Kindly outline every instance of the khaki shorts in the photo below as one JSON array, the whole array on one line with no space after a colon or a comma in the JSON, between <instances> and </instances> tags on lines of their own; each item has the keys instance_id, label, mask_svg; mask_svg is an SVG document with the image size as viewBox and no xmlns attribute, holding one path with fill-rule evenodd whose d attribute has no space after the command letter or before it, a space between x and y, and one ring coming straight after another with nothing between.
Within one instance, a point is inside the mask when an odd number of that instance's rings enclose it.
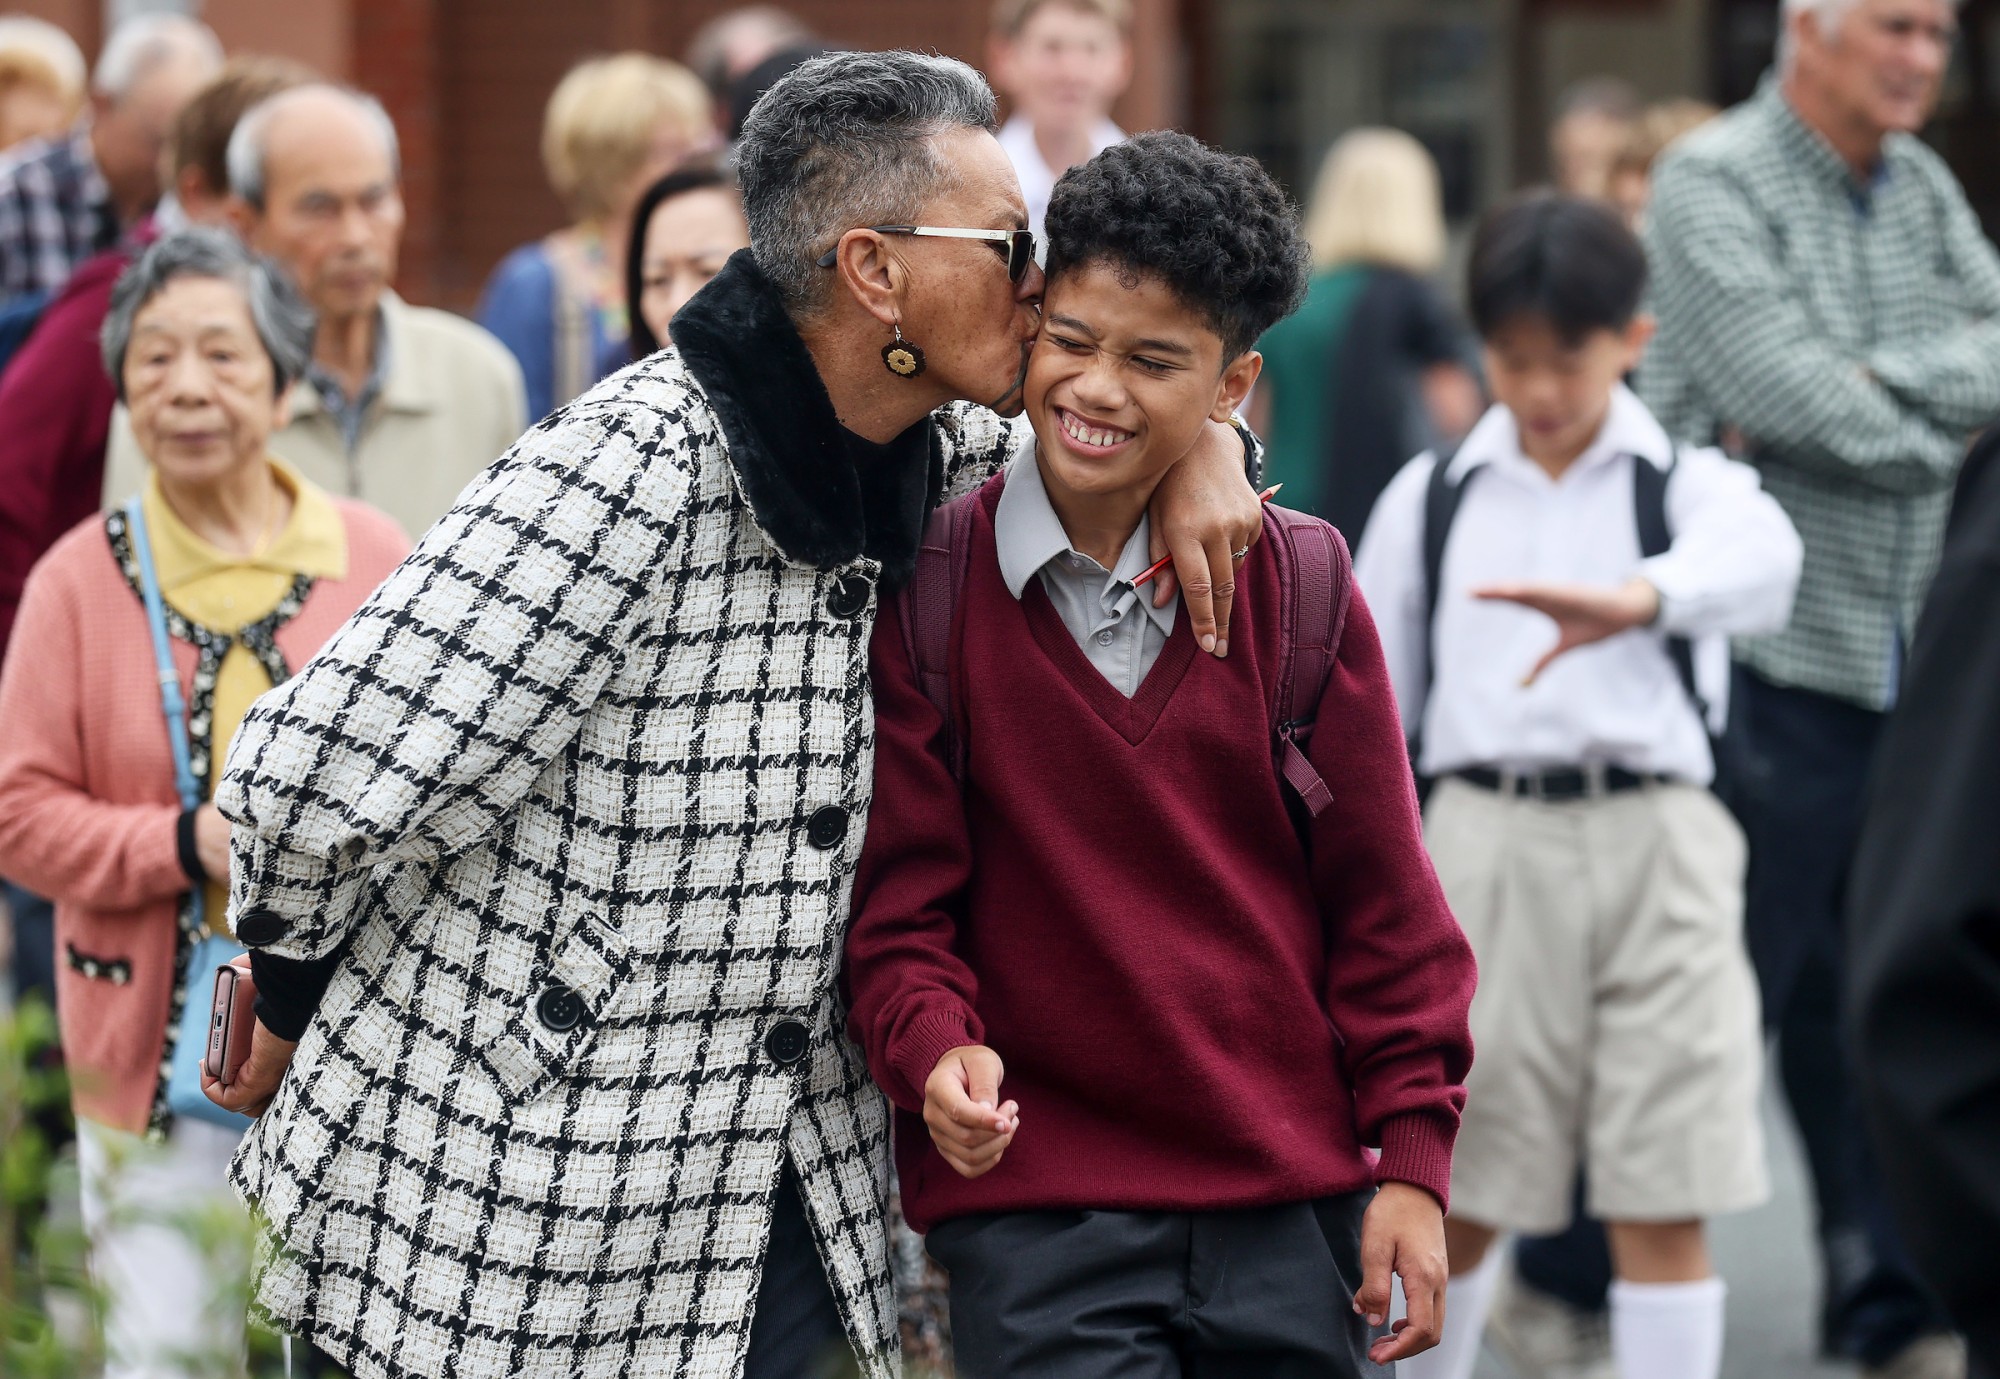
<instances>
[{"instance_id":1,"label":"khaki shorts","mask_svg":"<svg viewBox=\"0 0 2000 1379\"><path fill-rule=\"evenodd\" d=\"M1710 792L1687 785L1661 785L1566 804L1514 799L1450 778L1440 781L1426 810L1425 835L1447 898L1477 957L1480 979L1470 1013L1475 1055L1451 1182L1452 1214L1500 1230L1548 1234L1569 1224L1578 1161L1587 1169L1589 1214L1610 1221L1671 1221L1712 1216L1762 1203L1769 1191L1757 1104L1763 1050L1757 993L1741 937L1745 843L1734 821Z\"/></svg>"}]
</instances>

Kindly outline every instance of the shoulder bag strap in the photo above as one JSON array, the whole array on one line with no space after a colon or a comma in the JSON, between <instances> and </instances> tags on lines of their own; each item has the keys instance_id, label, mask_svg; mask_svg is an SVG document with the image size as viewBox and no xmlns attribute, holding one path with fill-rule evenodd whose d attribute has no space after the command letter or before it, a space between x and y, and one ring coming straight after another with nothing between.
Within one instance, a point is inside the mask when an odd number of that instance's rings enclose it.
<instances>
[{"instance_id":1,"label":"shoulder bag strap","mask_svg":"<svg viewBox=\"0 0 2000 1379\"><path fill-rule=\"evenodd\" d=\"M949 672L951 632L956 609L969 572L973 494L936 508L928 518L909 584L898 594L905 647L922 692L943 717L947 760L955 780L964 781L967 747L958 726L951 698Z\"/></svg>"},{"instance_id":2,"label":"shoulder bag strap","mask_svg":"<svg viewBox=\"0 0 2000 1379\"><path fill-rule=\"evenodd\" d=\"M1648 559L1666 552L1673 542L1667 514L1668 487L1679 463L1679 447L1677 441L1673 446L1668 466L1663 470L1642 456L1633 455L1634 511L1641 556ZM1696 681L1692 643L1687 637L1671 636L1665 639L1665 648L1689 699L1703 720L1704 729L1708 728L1708 708Z\"/></svg>"},{"instance_id":3,"label":"shoulder bag strap","mask_svg":"<svg viewBox=\"0 0 2000 1379\"><path fill-rule=\"evenodd\" d=\"M126 505L125 510L149 625L179 799L184 810L195 810L202 802L202 794L193 774L186 722L186 703L173 662L163 600L158 584L141 497L133 496ZM203 886L193 886L192 901L198 926L205 920Z\"/></svg>"},{"instance_id":4,"label":"shoulder bag strap","mask_svg":"<svg viewBox=\"0 0 2000 1379\"><path fill-rule=\"evenodd\" d=\"M1266 506L1267 539L1273 541L1280 588L1280 608L1285 634L1281 641L1281 661L1273 683L1271 716L1274 754L1280 776L1292 787L1310 816L1317 817L1332 801L1331 790L1305 754L1320 702L1334 666L1351 599L1351 564L1344 540L1330 524L1290 510Z\"/></svg>"}]
</instances>

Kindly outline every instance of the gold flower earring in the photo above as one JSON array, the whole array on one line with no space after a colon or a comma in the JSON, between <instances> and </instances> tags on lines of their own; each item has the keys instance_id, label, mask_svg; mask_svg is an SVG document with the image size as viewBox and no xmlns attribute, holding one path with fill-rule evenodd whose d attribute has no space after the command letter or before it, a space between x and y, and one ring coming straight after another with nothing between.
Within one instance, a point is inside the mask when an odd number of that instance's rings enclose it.
<instances>
[{"instance_id":1,"label":"gold flower earring","mask_svg":"<svg viewBox=\"0 0 2000 1379\"><path fill-rule=\"evenodd\" d=\"M912 378L924 373L926 366L924 351L918 346L903 339L899 322L894 325L895 336L892 342L884 346L881 353L885 366L893 373L902 378Z\"/></svg>"}]
</instances>

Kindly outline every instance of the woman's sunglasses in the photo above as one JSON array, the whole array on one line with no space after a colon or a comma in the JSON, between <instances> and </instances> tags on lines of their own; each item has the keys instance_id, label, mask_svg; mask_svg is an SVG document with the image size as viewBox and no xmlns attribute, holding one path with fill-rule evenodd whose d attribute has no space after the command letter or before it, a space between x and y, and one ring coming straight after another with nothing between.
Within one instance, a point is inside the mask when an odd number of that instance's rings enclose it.
<instances>
[{"instance_id":1,"label":"woman's sunglasses","mask_svg":"<svg viewBox=\"0 0 2000 1379\"><path fill-rule=\"evenodd\" d=\"M1005 230L931 227L927 226L885 224L863 227L881 233L917 236L980 240L992 243L1005 261L1009 280L1018 284L1024 276L1035 255L1035 237L1033 231L1027 229ZM838 244L818 259L818 267L831 268L837 260Z\"/></svg>"}]
</instances>

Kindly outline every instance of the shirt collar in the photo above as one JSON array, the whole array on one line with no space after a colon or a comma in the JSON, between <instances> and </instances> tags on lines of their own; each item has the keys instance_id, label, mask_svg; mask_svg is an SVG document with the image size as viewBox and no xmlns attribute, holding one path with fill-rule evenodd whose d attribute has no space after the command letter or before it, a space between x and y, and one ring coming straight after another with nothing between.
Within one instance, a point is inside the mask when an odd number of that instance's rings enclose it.
<instances>
[{"instance_id":1,"label":"shirt collar","mask_svg":"<svg viewBox=\"0 0 2000 1379\"><path fill-rule=\"evenodd\" d=\"M168 594L211 575L237 570L250 570L292 576L337 579L346 578L348 564L345 525L331 499L280 459L267 457L275 479L290 495L294 503L288 521L266 549L253 557L223 551L189 528L164 499L155 470L149 473L143 500L161 591Z\"/></svg>"},{"instance_id":2,"label":"shirt collar","mask_svg":"<svg viewBox=\"0 0 2000 1379\"><path fill-rule=\"evenodd\" d=\"M1048 497L1031 438L1022 445L1011 462L994 516L995 537L1003 581L1016 600L1022 597L1029 580L1049 564L1072 553L1074 548ZM1118 589L1129 595L1138 595L1129 583L1150 565L1150 519L1144 516L1126 543L1110 575L1105 592ZM1161 608L1144 596L1138 600L1154 623L1171 637L1178 598Z\"/></svg>"},{"instance_id":3,"label":"shirt collar","mask_svg":"<svg viewBox=\"0 0 2000 1379\"><path fill-rule=\"evenodd\" d=\"M1050 187L1061 174L1056 170L1049 168L1036 141L1033 127L1024 114L1016 113L1001 127L998 138L1018 168L1028 165L1040 170L1044 182ZM1127 136L1120 126L1108 118L1102 118L1094 125L1090 133L1091 157L1123 141Z\"/></svg>"},{"instance_id":4,"label":"shirt collar","mask_svg":"<svg viewBox=\"0 0 2000 1379\"><path fill-rule=\"evenodd\" d=\"M1765 75L1755 99L1762 103L1777 132L1778 141L1788 161L1799 165L1827 184L1836 187L1865 211L1872 195L1892 178L1891 161L1896 152L1899 135L1892 134L1884 139L1880 158L1866 178L1860 177L1823 136L1806 123L1785 98L1780 82L1774 74Z\"/></svg>"},{"instance_id":5,"label":"shirt collar","mask_svg":"<svg viewBox=\"0 0 2000 1379\"><path fill-rule=\"evenodd\" d=\"M1614 386L1608 411L1597 435L1567 473L1576 473L1624 454L1642 458L1664 471L1673 464L1673 444L1660 423L1628 387L1621 383ZM1527 466L1544 473L1522 452L1515 416L1503 405L1495 403L1471 430L1450 462L1450 476L1455 482L1480 465Z\"/></svg>"},{"instance_id":6,"label":"shirt collar","mask_svg":"<svg viewBox=\"0 0 2000 1379\"><path fill-rule=\"evenodd\" d=\"M329 386L351 411L357 404L363 410L378 397L386 410L417 413L432 411L436 401L424 387L420 369L412 366L413 351L408 341L408 306L392 291L384 291L379 303L376 353L370 373L358 398L348 399L332 378L314 362L309 361L303 381L308 385L295 391L292 408L294 416L325 410L339 415L341 408L329 407L322 391Z\"/></svg>"}]
</instances>

